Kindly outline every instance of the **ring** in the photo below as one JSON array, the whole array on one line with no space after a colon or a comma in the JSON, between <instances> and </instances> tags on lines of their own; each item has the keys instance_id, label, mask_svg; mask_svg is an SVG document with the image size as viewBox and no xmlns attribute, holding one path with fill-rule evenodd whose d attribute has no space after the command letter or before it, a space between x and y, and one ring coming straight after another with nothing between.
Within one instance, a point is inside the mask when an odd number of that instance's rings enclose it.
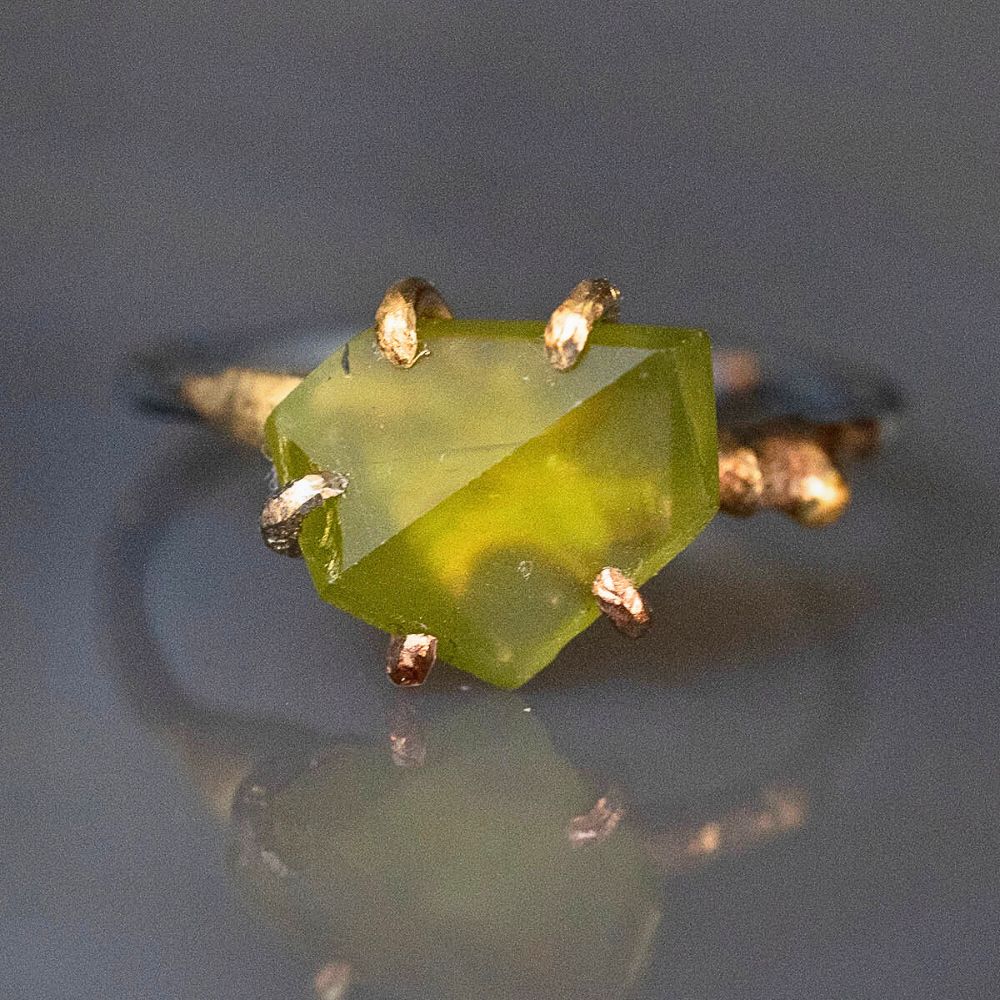
<instances>
[{"instance_id":1,"label":"ring","mask_svg":"<svg viewBox=\"0 0 1000 1000\"><path fill-rule=\"evenodd\" d=\"M391 634L386 673L400 687L423 684L438 657L501 688L518 688L554 659L560 649L602 614L630 638L647 633L652 617L639 588L696 538L719 510L739 518L772 509L815 528L836 522L851 501L845 466L877 451L901 406L898 392L881 378L773 369L749 351L712 351L707 336L698 330L618 324L620 291L604 278L581 281L546 322L456 319L440 293L425 280L410 277L388 288L367 331L308 330L211 346L188 340L134 357L126 369L130 398L143 411L197 418L264 452L275 468L274 490L264 504L259 528L274 552L303 557L322 598Z\"/></svg>"}]
</instances>

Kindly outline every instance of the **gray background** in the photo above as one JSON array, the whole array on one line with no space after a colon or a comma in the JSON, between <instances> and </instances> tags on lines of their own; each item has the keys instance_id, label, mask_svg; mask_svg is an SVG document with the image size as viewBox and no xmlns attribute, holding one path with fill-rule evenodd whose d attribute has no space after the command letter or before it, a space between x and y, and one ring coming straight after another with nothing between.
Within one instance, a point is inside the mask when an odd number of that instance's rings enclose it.
<instances>
[{"instance_id":1,"label":"gray background","mask_svg":"<svg viewBox=\"0 0 1000 1000\"><path fill-rule=\"evenodd\" d=\"M661 636L638 652L603 631L576 644L521 695L574 763L622 779L657 811L756 780L754 770L791 760L824 803L801 835L674 882L646 989L649 997L996 997L998 990L996 563L996 375L1000 285L997 187L1000 17L993 4L707 2L659 4L3 4L3 181L0 325L4 419L3 637L0 994L16 998L303 996L309 969L236 903L221 864L225 836L204 812L173 752L127 697L121 677L150 651L115 620L123 531L152 514L170 522L150 544L142 604L175 676L210 705L251 715L265 711L335 735L373 731L390 695L358 666L381 656L378 635L318 605L296 566L273 566L252 537L262 478L202 431L139 421L115 398L110 369L130 348L170 334L368 318L386 284L410 272L434 279L461 315L543 316L582 275L605 274L623 286L626 318L703 326L721 339L791 351L810 349L890 369L914 399L902 436L882 461L859 474L857 506L837 529L807 536L778 520L716 525L651 587ZM800 765L796 740L811 711L831 727ZM460 696L444 670L437 699ZM293 612L277 616L261 588Z\"/></svg>"}]
</instances>

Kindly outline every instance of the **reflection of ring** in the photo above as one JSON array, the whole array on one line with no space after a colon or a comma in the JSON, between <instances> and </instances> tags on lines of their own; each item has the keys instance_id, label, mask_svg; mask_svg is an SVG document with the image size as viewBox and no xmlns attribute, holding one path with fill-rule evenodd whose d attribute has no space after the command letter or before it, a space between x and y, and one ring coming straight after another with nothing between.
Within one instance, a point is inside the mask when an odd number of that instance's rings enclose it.
<instances>
[{"instance_id":1,"label":"reflection of ring","mask_svg":"<svg viewBox=\"0 0 1000 1000\"><path fill-rule=\"evenodd\" d=\"M440 650L443 658L501 687L516 687L530 678L602 611L627 634L643 633L650 617L638 588L697 536L718 508L737 516L774 508L807 525L826 525L841 516L851 497L842 464L875 450L898 400L891 388L851 379L771 376L750 353L717 352L712 367L707 338L698 331L615 325L620 294L607 280L582 281L544 324L455 320L434 287L417 278L392 285L376 312L375 328L342 344L307 377L303 374L332 338L303 333L261 345L233 345L221 352L189 346L140 357L132 367L134 397L143 407L192 414L268 452L280 487L264 507L260 527L270 548L304 557L324 598L395 635L388 673L397 684L421 684Z\"/></svg>"}]
</instances>

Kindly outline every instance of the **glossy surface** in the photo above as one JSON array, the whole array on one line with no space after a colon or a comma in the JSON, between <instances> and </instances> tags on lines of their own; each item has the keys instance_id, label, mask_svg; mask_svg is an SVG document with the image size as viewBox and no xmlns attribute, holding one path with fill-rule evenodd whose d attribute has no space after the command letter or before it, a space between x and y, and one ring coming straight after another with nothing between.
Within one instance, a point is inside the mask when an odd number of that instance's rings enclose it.
<instances>
[{"instance_id":1,"label":"glossy surface","mask_svg":"<svg viewBox=\"0 0 1000 1000\"><path fill-rule=\"evenodd\" d=\"M809 535L777 517L744 524L720 519L646 589L658 615L649 638L637 645L601 625L519 693L494 692L481 726L454 725L487 690L453 671L439 670L422 690L399 692L423 731L428 769L442 752L459 765L454 780L442 769L426 781L451 790L436 822L421 804L421 838L497 844L490 824L536 785L518 769L483 789L460 765L499 742L495 761L538 759L540 778L596 795L617 787L627 808L617 834L647 844L658 867L654 902L662 914L634 994L648 1000L671 994L753 998L762 992L840 1000L845 992L880 1000L882 981L902 979L919 994L988 996L995 972L989 926L970 919L990 905L995 678L991 660L974 658L994 633L985 609L992 569L983 558L993 528L969 475L950 458L904 444L856 479L858 503L843 527ZM338 940L322 955L311 921L247 895L225 858L246 843L233 803L237 788L258 775L268 787L306 774L312 757L362 747L362 771L402 790L407 778L389 779L397 699L383 672L384 636L350 616L332 611L303 587L302 566L265 551L255 525L267 477L259 458L226 449L207 431L146 424L83 396L46 422L60 446L52 522L24 525L16 578L23 596L10 601L3 758L8 792L8 889L4 932L15 957L16 996L177 996L308 1000L317 965L342 959ZM352 923L367 907L359 889L390 882L391 860L372 845L373 867L324 892L357 966L350 998L394 1000L417 981L442 980L484 960L461 935L430 942L386 911L384 923L397 928L391 965L382 958L387 929ZM338 811L356 793L330 782L330 829L315 820L283 862L327 855L331 841L370 829L371 813ZM941 947L974 947L960 966L913 961L912 940L927 919ZM804 822L785 829L766 805L781 790L796 790ZM582 886L580 917L599 925L605 902ZM572 793L550 830L558 839L586 796ZM726 836L756 815L768 820L774 836ZM519 940L517 923L497 924L498 956ZM60 568L72 591L57 591L31 566ZM113 453L99 446L101 431L116 419L123 429ZM518 843L538 862L538 825ZM605 952L613 967L632 945L622 940ZM107 516L69 523L89 503ZM517 980L497 978L497 988L517 997Z\"/></svg>"},{"instance_id":2,"label":"glossy surface","mask_svg":"<svg viewBox=\"0 0 1000 1000\"><path fill-rule=\"evenodd\" d=\"M409 370L393 366L378 355L371 330L361 333L327 360L276 409L268 425L268 448L283 483L317 469L336 470L350 481L345 494L305 520L300 541L316 587L326 600L391 633L432 633L438 638L440 658L502 687L517 687L531 678L599 614L590 587L603 566L617 566L640 585L662 568L698 534L718 508L718 479L710 348L704 333L650 327L598 325L581 362L571 372L554 372L541 349L543 323L447 320L421 323L417 332L431 354Z\"/></svg>"},{"instance_id":3,"label":"glossy surface","mask_svg":"<svg viewBox=\"0 0 1000 1000\"><path fill-rule=\"evenodd\" d=\"M401 758L388 741L370 746L335 745L313 756L285 782L270 784L266 775L247 778L237 802L240 844L233 872L254 911L262 912L312 956L317 968L334 958L351 966L353 977L405 997L466 998L486 996L504 1000L596 1000L623 995L644 970L659 919L659 892L652 860L632 828L617 829L603 840L573 840L572 820L590 812L601 793L555 751L543 725L514 704L472 702L428 727L407 716L422 755Z\"/></svg>"},{"instance_id":4,"label":"glossy surface","mask_svg":"<svg viewBox=\"0 0 1000 1000\"><path fill-rule=\"evenodd\" d=\"M256 528L268 471L204 431L133 417L115 397L112 361L151 341L195 331L212 338L293 322L366 326L387 284L415 271L438 283L459 315L544 316L583 275L606 274L623 287L623 319L703 325L719 341L891 370L913 402L892 448L854 476L856 502L841 526L808 534L775 516L738 524L720 517L646 589L656 616L650 637L633 645L600 622L519 693L491 692L543 727L556 754L594 787L622 786L632 820L658 831L729 815L778 781L809 793L808 821L794 832L659 878L661 919L635 997L652 1000L997 1000L1000 911L1000 672L997 668L997 332L1000 308L996 143L998 22L995 3L870 5L702 0L579 3L573 16L549 4L277 4L117 4L81 2L25 6L7 18L1 334L4 448L2 552L0 996L16 1000L314 1000L315 957L242 899L227 868L234 787L269 761L345 744L386 747L396 693L411 696L428 737L484 687L457 671L441 670L418 692L395 692L383 674L384 635L315 598L302 565L265 551ZM397 1000L406 983L373 985L358 975L346 1000Z\"/></svg>"}]
</instances>

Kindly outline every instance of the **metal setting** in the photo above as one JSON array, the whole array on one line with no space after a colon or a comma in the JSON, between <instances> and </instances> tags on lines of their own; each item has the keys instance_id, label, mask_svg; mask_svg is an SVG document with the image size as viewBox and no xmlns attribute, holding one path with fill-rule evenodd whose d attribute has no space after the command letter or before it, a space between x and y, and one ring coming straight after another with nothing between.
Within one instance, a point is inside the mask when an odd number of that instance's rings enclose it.
<instances>
[{"instance_id":1,"label":"metal setting","mask_svg":"<svg viewBox=\"0 0 1000 1000\"><path fill-rule=\"evenodd\" d=\"M299 536L304 518L326 501L341 496L348 486L348 480L342 475L333 471L305 475L271 496L265 504L260 517L260 529L265 542L272 551L295 558L300 557Z\"/></svg>"},{"instance_id":2,"label":"metal setting","mask_svg":"<svg viewBox=\"0 0 1000 1000\"><path fill-rule=\"evenodd\" d=\"M453 315L449 307L435 287L422 278L410 277L397 282L388 289L376 311L375 318L376 339L381 354L392 363L403 368L410 368L428 352L419 350L416 327L418 318L452 319Z\"/></svg>"},{"instance_id":3,"label":"metal setting","mask_svg":"<svg viewBox=\"0 0 1000 1000\"><path fill-rule=\"evenodd\" d=\"M822 444L824 435L831 441L832 428L819 428L811 432L805 429L777 428L744 435L743 441L728 437L721 440L719 465L721 510L736 516L748 516L760 510L771 509L784 513L804 526L815 527L828 525L839 519L849 504L851 495L848 483L835 463L831 453L832 444ZM841 451L852 451L864 447L863 434L842 434Z\"/></svg>"},{"instance_id":4,"label":"metal setting","mask_svg":"<svg viewBox=\"0 0 1000 1000\"><path fill-rule=\"evenodd\" d=\"M839 519L849 505L851 495L849 485L824 448L817 442L807 437L784 434L765 435L756 445L764 478L763 500L766 505L782 511L803 525L814 527L829 525Z\"/></svg>"},{"instance_id":5,"label":"metal setting","mask_svg":"<svg viewBox=\"0 0 1000 1000\"><path fill-rule=\"evenodd\" d=\"M726 444L720 439L719 460L719 474L720 508L727 513L738 516L749 516L760 508L764 485L763 475L757 455L751 448L735 444Z\"/></svg>"},{"instance_id":6,"label":"metal setting","mask_svg":"<svg viewBox=\"0 0 1000 1000\"><path fill-rule=\"evenodd\" d=\"M840 378L835 371L787 373L781 362L765 370L755 354L741 350L718 350L712 358L719 417L719 480L720 510L742 518L767 509L780 512L809 527L836 522L850 504L851 492L841 464L874 454L902 403L898 392L885 380L860 377ZM132 400L141 410L203 419L237 440L261 448L264 444L264 425L274 408L300 383L309 367L302 358L321 355L312 332L282 339L278 353L234 342L221 351L194 340L136 356L128 379ZM386 292L375 313L375 337L382 356L397 367L410 368L428 352L421 349L417 334L418 319L453 319L452 311L433 284L412 276L395 283ZM551 314L543 335L548 362L558 371L567 371L579 362L596 323L617 321L621 292L606 279L582 280ZM344 494L348 479L334 471L304 476L273 494L262 509L259 527L269 549L290 556L301 556L299 537L304 518L326 501ZM626 635L636 638L648 630L651 616L638 589L618 568L607 566L595 578L591 587L602 612ZM386 671L395 684L406 687L423 684L435 663L438 640L423 633L392 638ZM424 752L406 732L391 733L392 757L401 766L419 766ZM596 836L582 831L613 822L613 810L603 798L591 812L574 820L575 840ZM342 368L351 373L345 347ZM287 367L273 371L269 363Z\"/></svg>"},{"instance_id":7,"label":"metal setting","mask_svg":"<svg viewBox=\"0 0 1000 1000\"><path fill-rule=\"evenodd\" d=\"M631 638L638 638L646 632L651 622L649 612L642 596L631 580L615 567L604 567L593 581L592 590L597 600L601 610L621 632Z\"/></svg>"},{"instance_id":8,"label":"metal setting","mask_svg":"<svg viewBox=\"0 0 1000 1000\"><path fill-rule=\"evenodd\" d=\"M436 660L438 641L434 635L416 633L403 636L393 636L389 645L386 667L387 674L394 684L401 687L414 687L423 684L433 667Z\"/></svg>"},{"instance_id":9,"label":"metal setting","mask_svg":"<svg viewBox=\"0 0 1000 1000\"><path fill-rule=\"evenodd\" d=\"M301 376L246 368L232 367L213 374L190 374L181 381L178 391L181 401L202 419L242 442L260 449L264 443L263 427L270 413L302 380Z\"/></svg>"},{"instance_id":10,"label":"metal setting","mask_svg":"<svg viewBox=\"0 0 1000 1000\"><path fill-rule=\"evenodd\" d=\"M545 349L549 360L553 367L560 371L568 370L574 366L583 350L595 323L601 320L611 322L617 321L620 290L606 279L585 279L575 286L568 296L551 314L544 332Z\"/></svg>"}]
</instances>

